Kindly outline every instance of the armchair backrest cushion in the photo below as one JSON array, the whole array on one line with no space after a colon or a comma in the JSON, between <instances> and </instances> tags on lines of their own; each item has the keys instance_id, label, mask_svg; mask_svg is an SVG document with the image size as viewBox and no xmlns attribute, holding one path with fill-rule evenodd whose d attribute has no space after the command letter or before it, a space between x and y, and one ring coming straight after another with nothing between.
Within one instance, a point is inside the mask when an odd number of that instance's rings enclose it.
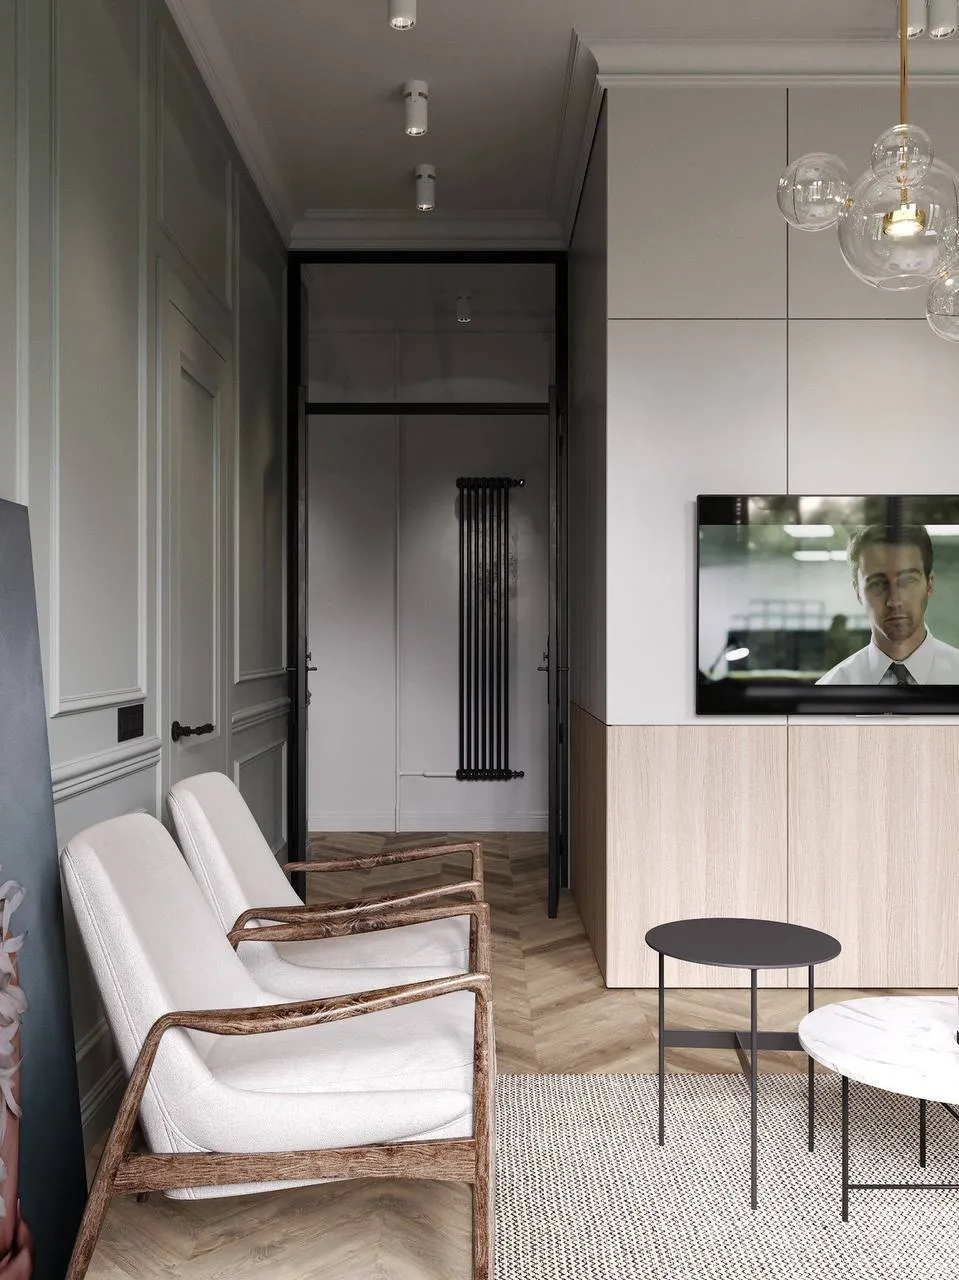
<instances>
[{"instance_id":1,"label":"armchair backrest cushion","mask_svg":"<svg viewBox=\"0 0 959 1280\"><path fill-rule=\"evenodd\" d=\"M61 855L63 878L121 1060L129 1074L151 1026L160 1015L173 1010L255 1006L268 1001L231 947L166 828L149 814L136 813L117 817L82 831L69 840ZM174 1094L180 1098L204 1086L210 1078L204 1061L216 1038L202 1033L175 1029L163 1037L140 1115L154 1151L182 1149L168 1105Z\"/></svg>"},{"instance_id":2,"label":"armchair backrest cushion","mask_svg":"<svg viewBox=\"0 0 959 1280\"><path fill-rule=\"evenodd\" d=\"M229 930L242 912L256 906L302 906L302 901L291 886L238 788L225 774L209 772L182 780L173 785L168 795L168 811L185 859L225 932Z\"/></svg>"}]
</instances>

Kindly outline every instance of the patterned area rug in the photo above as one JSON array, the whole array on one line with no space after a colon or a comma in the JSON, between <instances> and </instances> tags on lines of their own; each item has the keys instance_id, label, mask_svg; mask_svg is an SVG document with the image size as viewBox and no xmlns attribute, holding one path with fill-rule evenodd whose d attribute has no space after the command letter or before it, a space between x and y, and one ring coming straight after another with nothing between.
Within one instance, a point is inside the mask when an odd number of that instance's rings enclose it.
<instances>
[{"instance_id":1,"label":"patterned area rug","mask_svg":"<svg viewBox=\"0 0 959 1280\"><path fill-rule=\"evenodd\" d=\"M759 1084L759 1208L749 1209L749 1088L743 1077L732 1075L670 1075L667 1081L666 1146L657 1145L657 1079L642 1075L505 1075L498 1085L497 1216L497 1280L867 1280L954 1280L959 1274L959 1191L870 1191L850 1193L850 1221L841 1222L840 1090L837 1076L817 1075L817 1141L813 1155L806 1148L806 1075L761 1076ZM959 1124L939 1105L928 1106L927 1168L918 1167L918 1102L851 1084L850 1177L853 1182L959 1182Z\"/></svg>"}]
</instances>

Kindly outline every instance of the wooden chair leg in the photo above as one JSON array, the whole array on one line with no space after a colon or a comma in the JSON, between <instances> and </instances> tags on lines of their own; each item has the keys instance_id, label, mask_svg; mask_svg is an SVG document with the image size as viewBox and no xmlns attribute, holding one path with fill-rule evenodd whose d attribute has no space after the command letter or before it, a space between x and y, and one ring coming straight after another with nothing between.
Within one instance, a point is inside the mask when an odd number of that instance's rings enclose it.
<instances>
[{"instance_id":1,"label":"wooden chair leg","mask_svg":"<svg viewBox=\"0 0 959 1280\"><path fill-rule=\"evenodd\" d=\"M144 1070L138 1068L130 1081L99 1161L64 1280L83 1280L96 1246L110 1202L114 1194L116 1176L129 1146L149 1063Z\"/></svg>"},{"instance_id":2,"label":"wooden chair leg","mask_svg":"<svg viewBox=\"0 0 959 1280\"><path fill-rule=\"evenodd\" d=\"M472 1186L472 1280L492 1280L493 1274L494 1256L492 1185L488 1179L475 1182Z\"/></svg>"},{"instance_id":3,"label":"wooden chair leg","mask_svg":"<svg viewBox=\"0 0 959 1280\"><path fill-rule=\"evenodd\" d=\"M109 1192L101 1196L94 1196L92 1190L84 1211L67 1270L65 1280L82 1280L85 1276L99 1237L111 1197Z\"/></svg>"}]
</instances>

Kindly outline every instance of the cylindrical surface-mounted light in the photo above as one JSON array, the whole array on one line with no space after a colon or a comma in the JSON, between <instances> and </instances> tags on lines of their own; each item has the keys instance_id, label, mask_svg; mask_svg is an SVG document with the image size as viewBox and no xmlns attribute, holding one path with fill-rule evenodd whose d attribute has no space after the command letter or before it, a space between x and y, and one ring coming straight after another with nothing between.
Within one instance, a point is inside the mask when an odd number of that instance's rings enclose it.
<instances>
[{"instance_id":1,"label":"cylindrical surface-mounted light","mask_svg":"<svg viewBox=\"0 0 959 1280\"><path fill-rule=\"evenodd\" d=\"M465 325L470 323L472 319L471 299L469 294L460 294L457 299L456 312L457 323Z\"/></svg>"},{"instance_id":2,"label":"cylindrical surface-mounted light","mask_svg":"<svg viewBox=\"0 0 959 1280\"><path fill-rule=\"evenodd\" d=\"M419 212L431 212L435 206L435 168L431 165L423 164L416 167L415 171L416 199L416 207Z\"/></svg>"},{"instance_id":3,"label":"cylindrical surface-mounted light","mask_svg":"<svg viewBox=\"0 0 959 1280\"><path fill-rule=\"evenodd\" d=\"M947 38L955 35L959 24L959 5L956 0L929 0L928 9L928 33L931 38Z\"/></svg>"},{"instance_id":4,"label":"cylindrical surface-mounted light","mask_svg":"<svg viewBox=\"0 0 959 1280\"><path fill-rule=\"evenodd\" d=\"M388 6L390 26L395 30L401 31L408 30L415 26L416 20L416 0L389 0Z\"/></svg>"},{"instance_id":5,"label":"cylindrical surface-mounted light","mask_svg":"<svg viewBox=\"0 0 959 1280\"><path fill-rule=\"evenodd\" d=\"M926 0L900 0L900 5L907 4L907 34L910 39L923 35L927 26L927 7Z\"/></svg>"},{"instance_id":6,"label":"cylindrical surface-mounted light","mask_svg":"<svg viewBox=\"0 0 959 1280\"><path fill-rule=\"evenodd\" d=\"M426 82L421 80L408 81L404 86L403 91L405 107L405 133L410 136L421 136L426 134L428 130L428 86Z\"/></svg>"}]
</instances>

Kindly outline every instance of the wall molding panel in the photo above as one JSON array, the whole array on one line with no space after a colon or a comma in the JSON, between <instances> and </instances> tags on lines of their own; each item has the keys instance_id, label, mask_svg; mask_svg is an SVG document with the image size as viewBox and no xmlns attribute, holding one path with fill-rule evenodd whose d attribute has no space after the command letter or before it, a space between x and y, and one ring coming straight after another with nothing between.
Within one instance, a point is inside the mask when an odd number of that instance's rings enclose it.
<instances>
[{"instance_id":1,"label":"wall molding panel","mask_svg":"<svg viewBox=\"0 0 959 1280\"><path fill-rule=\"evenodd\" d=\"M233 711L231 719L233 733L250 729L259 725L289 715L291 704L289 697L284 696L246 708L242 708Z\"/></svg>"},{"instance_id":2,"label":"wall molding panel","mask_svg":"<svg viewBox=\"0 0 959 1280\"><path fill-rule=\"evenodd\" d=\"M234 212L232 167L229 152L183 59L175 48L165 27L161 26L157 53L158 113L159 141L157 151L157 224L215 298L228 310L233 306L233 266ZM196 147L206 143L207 156L186 156L185 160L206 160L210 168L207 186L203 193L202 220L195 216L201 211L198 205L193 207L189 227L176 221L185 203L180 192L175 189L173 133L167 122L177 106L174 84L183 85L184 101L178 105L190 111L195 128L192 132ZM214 161L222 165L221 193L215 195L209 183ZM182 133L189 137L192 131L187 127ZM213 246L223 236L218 250ZM222 199L222 209L217 207L217 201ZM207 243L199 242L202 234Z\"/></svg>"},{"instance_id":3,"label":"wall molding panel","mask_svg":"<svg viewBox=\"0 0 959 1280\"><path fill-rule=\"evenodd\" d=\"M160 765L163 742L159 737L138 740L129 746L119 746L110 750L74 760L53 769L53 789L55 802L110 784L122 778L146 769L156 768Z\"/></svg>"},{"instance_id":4,"label":"wall molding panel","mask_svg":"<svg viewBox=\"0 0 959 1280\"><path fill-rule=\"evenodd\" d=\"M227 456L238 441L262 460L282 455L286 429L282 408L285 248L163 0L0 0L0 263L8 314L0 323L0 492L29 506L58 840L119 814L140 810L160 817L173 748L160 702L169 689L168 652L172 644L161 604L167 561L162 542L160 444L167 395L158 339L168 295L184 334L196 330L227 366L222 428ZM237 731L247 754L237 765L275 846L285 841L287 680L276 642L253 657L240 689L231 682L233 613L226 590L222 615L225 697L220 713L223 769L233 768L228 739ZM92 1144L110 1122L124 1081L103 1011L67 902L65 915L84 1132ZM257 282L249 304L256 310L261 290L278 300L248 336L279 352L272 394L281 409L249 426L257 405L234 403L237 388L257 383L259 365L242 378L234 338L240 279ZM256 562L245 571L257 589L257 607L283 613L282 582ZM117 705L143 703L143 736L118 743ZM230 473L222 476L224 531L232 531L236 497ZM223 572L232 574L230 538L224 543Z\"/></svg>"},{"instance_id":5,"label":"wall molding panel","mask_svg":"<svg viewBox=\"0 0 959 1280\"><path fill-rule=\"evenodd\" d=\"M245 798L274 854L279 855L287 846L286 796L288 772L288 737L282 737L239 755L234 755L233 768L234 782ZM252 775L257 768L266 771L266 776L259 781Z\"/></svg>"},{"instance_id":6,"label":"wall molding panel","mask_svg":"<svg viewBox=\"0 0 959 1280\"><path fill-rule=\"evenodd\" d=\"M76 0L69 6L61 0L54 6L54 287L51 506L51 718L147 698L147 407L145 369L145 210L140 59L143 15L141 5L119 0ZM91 561L100 567L93 583L80 584ZM92 483L100 487L96 502L88 500ZM111 672L128 677L112 685L107 678ZM101 255L104 241L110 242L110 259Z\"/></svg>"}]
</instances>

